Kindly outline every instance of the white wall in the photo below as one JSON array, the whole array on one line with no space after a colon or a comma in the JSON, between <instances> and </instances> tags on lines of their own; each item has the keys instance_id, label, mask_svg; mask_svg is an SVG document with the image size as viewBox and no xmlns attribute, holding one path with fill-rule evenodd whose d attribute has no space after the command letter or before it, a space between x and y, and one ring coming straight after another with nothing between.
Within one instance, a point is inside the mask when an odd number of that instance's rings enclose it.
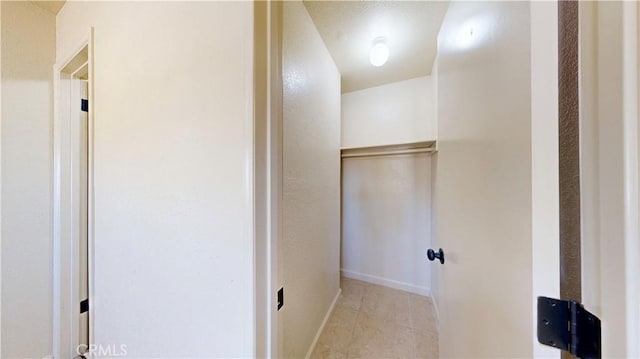
<instances>
[{"instance_id":1,"label":"white wall","mask_svg":"<svg viewBox=\"0 0 640 359\"><path fill-rule=\"evenodd\" d=\"M286 358L300 358L306 355L325 317L339 290L340 188L340 75L303 4L299 2L285 2L283 18L283 77L284 81L283 106L283 237L279 244L279 272L285 295L285 304L281 311L281 320L279 324L283 326L283 351L281 355Z\"/></svg>"},{"instance_id":2,"label":"white wall","mask_svg":"<svg viewBox=\"0 0 640 359\"><path fill-rule=\"evenodd\" d=\"M432 263L426 259L426 253L431 243L431 163L430 154L416 154L381 157L355 158L344 158L342 166L342 219L342 272L346 276L424 295L429 295Z\"/></svg>"},{"instance_id":3,"label":"white wall","mask_svg":"<svg viewBox=\"0 0 640 359\"><path fill-rule=\"evenodd\" d=\"M451 2L438 38L438 150L434 176L435 220L434 247L443 247L448 261L443 265L433 267L438 283L437 299L440 323L440 357L531 357L533 353L532 208L532 143L530 23L530 4L513 2Z\"/></svg>"},{"instance_id":4,"label":"white wall","mask_svg":"<svg viewBox=\"0 0 640 359\"><path fill-rule=\"evenodd\" d=\"M341 146L345 148L373 146L434 140L436 136L436 127L434 123L433 82L429 75L408 80L342 94L342 139Z\"/></svg>"},{"instance_id":5,"label":"white wall","mask_svg":"<svg viewBox=\"0 0 640 359\"><path fill-rule=\"evenodd\" d=\"M57 59L67 58L94 26L95 201L95 341L99 344L126 344L129 357L250 357L254 355L253 291L253 179L252 175L253 99L253 5L249 2L68 2L57 17Z\"/></svg>"},{"instance_id":6,"label":"white wall","mask_svg":"<svg viewBox=\"0 0 640 359\"><path fill-rule=\"evenodd\" d=\"M422 154L395 157L343 159L342 192L342 272L345 276L426 295L430 293L432 264L424 258L431 243L431 185L431 156ZM432 140L436 138L434 81L430 75L342 94L342 148L375 146Z\"/></svg>"},{"instance_id":7,"label":"white wall","mask_svg":"<svg viewBox=\"0 0 640 359\"><path fill-rule=\"evenodd\" d=\"M55 16L29 2L4 2L0 3L2 10L2 114L2 244L1 248L2 258L2 331L2 358L38 358L52 354L52 269L51 174L52 164L51 137L52 115L52 67L55 60Z\"/></svg>"}]
</instances>

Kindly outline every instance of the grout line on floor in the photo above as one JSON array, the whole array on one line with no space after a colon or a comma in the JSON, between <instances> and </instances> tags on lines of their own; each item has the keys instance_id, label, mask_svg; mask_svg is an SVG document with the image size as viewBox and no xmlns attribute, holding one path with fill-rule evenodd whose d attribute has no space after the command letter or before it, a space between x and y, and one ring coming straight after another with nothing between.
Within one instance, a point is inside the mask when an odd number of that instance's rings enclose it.
<instances>
[{"instance_id":1,"label":"grout line on floor","mask_svg":"<svg viewBox=\"0 0 640 359\"><path fill-rule=\"evenodd\" d=\"M366 295L371 293L377 289L376 287L387 288L386 286L375 285L360 281L351 279L349 279L362 285L361 295L359 299L359 304L356 310L355 321L348 335L348 339L347 344L343 351L336 350L333 345L330 344L330 348L336 353L338 353L347 358L348 358L351 352L356 327L361 320L363 315L366 314L363 308ZM416 327L416 319L412 315L412 304L411 293L393 288L389 288L395 291L401 292L404 296L406 301L406 313L408 316L408 328L410 333L409 344L412 348L407 348L407 353L414 358L418 358L418 348L417 346L420 333ZM399 327L406 327L397 323L394 323ZM422 304L421 302L417 304Z\"/></svg>"},{"instance_id":2,"label":"grout line on floor","mask_svg":"<svg viewBox=\"0 0 640 359\"><path fill-rule=\"evenodd\" d=\"M411 301L410 297L407 293L406 295L407 301L407 315L409 319L410 331L411 332L412 346L411 350L413 354L413 358L417 358L416 345L416 340L414 328L413 317L411 314L412 312Z\"/></svg>"}]
</instances>

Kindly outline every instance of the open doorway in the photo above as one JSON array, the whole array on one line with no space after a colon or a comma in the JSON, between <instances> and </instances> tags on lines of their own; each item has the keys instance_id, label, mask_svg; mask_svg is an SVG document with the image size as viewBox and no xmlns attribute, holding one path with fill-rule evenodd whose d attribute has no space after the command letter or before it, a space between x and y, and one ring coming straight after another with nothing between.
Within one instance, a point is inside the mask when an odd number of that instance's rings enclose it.
<instances>
[{"instance_id":1,"label":"open doorway","mask_svg":"<svg viewBox=\"0 0 640 359\"><path fill-rule=\"evenodd\" d=\"M432 159L433 214L433 247L443 247L446 257L445 265L433 267L432 288L439 310L439 355L454 357L490 356L537 357L559 356L559 351L539 344L536 337L536 296L559 297L559 277L558 144L558 12L556 3L459 2L450 4L439 32L434 86L438 153ZM280 152L271 154L284 162L281 181L282 202L301 195L310 181L298 180L288 191L286 181L297 178L322 179L324 193L297 204L287 215L286 202L278 207L284 234L278 238L278 273L286 298L277 320L281 355L311 356L320 341L323 327L338 330L328 321L342 295L337 287L340 266L334 256L341 251L335 240L334 228L318 225L286 235L288 224L302 227L316 218L302 215L315 208L315 215L322 215L317 205L334 199L328 188L335 185L318 172L311 176L300 169L319 162L305 154L307 149L321 150L332 141L322 141L326 128L316 131L310 129L334 115L337 102L341 121L345 118L343 94L324 96L319 82L335 90L335 78L342 75L335 65L327 71L313 70L313 66L334 60L311 15L307 2L293 4L297 9L296 21L306 17L309 29L316 31L314 36L305 36L301 26L288 41L304 51L287 66L287 9L284 5L282 86L285 97ZM289 137L291 148L287 149L287 110L297 114L301 121ZM326 244L333 252L311 240L319 234L331 233ZM303 288L299 297L286 276L294 276ZM287 106L287 90L292 97L301 99L296 106ZM289 259L298 265L296 271L281 265ZM321 54L304 54L315 46L325 49ZM622 298L621 294L598 292L604 298ZM622 44L621 38L598 33L611 39L611 44ZM323 263L331 262L328 270L315 262L325 254ZM304 241L315 244L312 252L304 250ZM341 352L324 351L315 355L345 355ZM286 161L292 161L298 168L288 171ZM321 308L312 316L305 306ZM340 148L324 153L337 157ZM636 26L635 18L620 23ZM602 262L590 271L603 271ZM494 337L505 338L496 345ZM625 141L611 141L615 147ZM638 248L629 248L635 256ZM634 81L638 75L630 70ZM617 16L624 13L615 8Z\"/></svg>"},{"instance_id":2,"label":"open doorway","mask_svg":"<svg viewBox=\"0 0 640 359\"><path fill-rule=\"evenodd\" d=\"M431 155L436 149L436 135L433 82L431 75L435 58L438 32L448 4L444 2L325 2L306 1L282 3L282 161L281 234L278 244L278 280L286 298L277 318L282 347L279 355L286 357L310 357L341 354L362 357L413 356L417 349L423 357L437 355L437 337L434 311L430 297L430 267L440 262L428 262L427 252L430 247L430 183ZM373 56L372 49L386 48L386 59ZM367 330L380 331L381 335L368 335Z\"/></svg>"},{"instance_id":3,"label":"open doorway","mask_svg":"<svg viewBox=\"0 0 640 359\"><path fill-rule=\"evenodd\" d=\"M92 227L92 134L91 51L90 41L86 40L71 56L54 70L55 111L54 124L54 309L54 352L57 357L74 357L82 358L91 355L91 334L92 320L91 295L93 284L91 279Z\"/></svg>"}]
</instances>

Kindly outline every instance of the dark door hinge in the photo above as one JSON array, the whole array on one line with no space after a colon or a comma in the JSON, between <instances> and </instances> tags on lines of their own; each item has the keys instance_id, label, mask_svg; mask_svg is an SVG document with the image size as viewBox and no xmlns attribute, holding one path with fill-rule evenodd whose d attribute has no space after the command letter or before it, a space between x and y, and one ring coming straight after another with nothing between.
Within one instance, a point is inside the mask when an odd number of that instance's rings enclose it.
<instances>
[{"instance_id":1,"label":"dark door hinge","mask_svg":"<svg viewBox=\"0 0 640 359\"><path fill-rule=\"evenodd\" d=\"M582 358L601 358L601 320L585 309L583 305L576 301L561 300L547 297L538 297L537 306L538 311L537 318L537 335L538 341L542 344L558 348L568 352L577 357Z\"/></svg>"},{"instance_id":2,"label":"dark door hinge","mask_svg":"<svg viewBox=\"0 0 640 359\"><path fill-rule=\"evenodd\" d=\"M89 303L88 299L87 299L80 301L80 312L81 314L87 312L88 312L89 308Z\"/></svg>"},{"instance_id":3,"label":"dark door hinge","mask_svg":"<svg viewBox=\"0 0 640 359\"><path fill-rule=\"evenodd\" d=\"M89 104L87 99L81 99L81 111L85 112L89 112L88 111Z\"/></svg>"},{"instance_id":4,"label":"dark door hinge","mask_svg":"<svg viewBox=\"0 0 640 359\"><path fill-rule=\"evenodd\" d=\"M284 303L284 288L280 288L278 291L277 296L277 310L279 310L283 307Z\"/></svg>"}]
</instances>

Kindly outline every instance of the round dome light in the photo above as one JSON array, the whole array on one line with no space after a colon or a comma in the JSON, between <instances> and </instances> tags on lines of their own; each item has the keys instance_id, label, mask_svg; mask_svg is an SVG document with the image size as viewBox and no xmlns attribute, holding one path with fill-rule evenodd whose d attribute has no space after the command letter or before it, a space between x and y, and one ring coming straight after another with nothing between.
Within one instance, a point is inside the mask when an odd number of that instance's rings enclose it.
<instances>
[{"instance_id":1,"label":"round dome light","mask_svg":"<svg viewBox=\"0 0 640 359\"><path fill-rule=\"evenodd\" d=\"M378 67L384 65L387 61L389 57L389 49L384 39L383 38L379 38L373 41L373 45L370 52L370 61L373 66Z\"/></svg>"}]
</instances>

